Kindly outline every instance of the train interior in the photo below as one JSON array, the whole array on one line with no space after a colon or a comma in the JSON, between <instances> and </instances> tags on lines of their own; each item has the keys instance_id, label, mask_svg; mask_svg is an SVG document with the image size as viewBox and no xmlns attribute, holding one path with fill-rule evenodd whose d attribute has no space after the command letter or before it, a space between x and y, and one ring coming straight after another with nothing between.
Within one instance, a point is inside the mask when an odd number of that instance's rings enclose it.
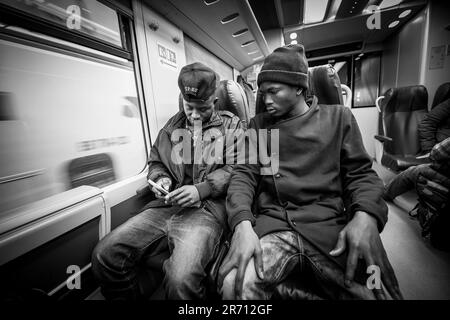
<instances>
[{"instance_id":1,"label":"train interior","mask_svg":"<svg viewBox=\"0 0 450 320\"><path fill-rule=\"evenodd\" d=\"M147 159L152 143L167 120L179 110L178 74L181 67L198 60L213 68L224 82L223 94L237 100L236 114L247 121L258 111L256 79L264 58L279 46L299 42L305 46L311 74L316 70L325 70L325 80L314 80L314 93L326 104L330 91L338 102L350 108L359 125L366 150L373 160L373 167L385 184L409 166L421 163L417 129L419 121L439 100L450 99L450 2L435 0L161 0L37 1L1 0L0 5L0 229L0 300L99 300L103 298L91 271L91 253L99 239L140 211L152 197L139 191L146 185ZM410 191L388 202L389 216L381 237L405 299L450 299L450 253L435 248L422 236L420 224L409 214L417 204L417 193ZM157 290L161 259L142 263L147 272L141 281L143 290L152 291L149 296L156 299L165 297ZM384 115L388 103L406 107L401 116L406 124L403 131L390 129ZM382 137L393 131L396 143L388 144ZM327 76L332 76L338 87L327 89Z\"/></svg>"}]
</instances>

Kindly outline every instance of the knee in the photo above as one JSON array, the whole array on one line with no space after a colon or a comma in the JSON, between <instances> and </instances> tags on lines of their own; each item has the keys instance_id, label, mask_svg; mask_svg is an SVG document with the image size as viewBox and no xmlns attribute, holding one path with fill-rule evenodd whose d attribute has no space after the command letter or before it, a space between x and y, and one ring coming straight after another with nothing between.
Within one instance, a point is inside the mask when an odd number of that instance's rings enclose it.
<instances>
[{"instance_id":1,"label":"knee","mask_svg":"<svg viewBox=\"0 0 450 320\"><path fill-rule=\"evenodd\" d=\"M92 270L94 274L97 278L102 278L107 273L116 272L123 271L122 268L126 267L124 261L127 259L128 255L122 246L112 238L107 236L99 242L94 249L91 255Z\"/></svg>"},{"instance_id":2,"label":"knee","mask_svg":"<svg viewBox=\"0 0 450 320\"><path fill-rule=\"evenodd\" d=\"M205 298L206 289L203 284L202 279L199 274L190 269L186 269L182 271L178 270L176 273L173 269L166 269L165 272L164 282L163 282L166 293L167 299L201 299Z\"/></svg>"},{"instance_id":3,"label":"knee","mask_svg":"<svg viewBox=\"0 0 450 320\"><path fill-rule=\"evenodd\" d=\"M235 299L235 285L236 269L233 269L226 275L223 281L222 287L220 289L219 287L219 292L222 297L223 300L231 300Z\"/></svg>"},{"instance_id":4,"label":"knee","mask_svg":"<svg viewBox=\"0 0 450 320\"><path fill-rule=\"evenodd\" d=\"M264 286L262 281L257 277L256 272L253 272L254 268L252 264L251 267L247 267L242 284L241 297L244 300L266 299L266 293L263 289ZM225 277L221 288L219 288L219 292L223 300L233 300L237 299L236 294L236 279L237 269L232 269Z\"/></svg>"},{"instance_id":5,"label":"knee","mask_svg":"<svg viewBox=\"0 0 450 320\"><path fill-rule=\"evenodd\" d=\"M175 288L183 289L184 288L191 287L194 282L192 274L188 272L184 272L176 273L168 271L166 271L165 274L165 282L168 287Z\"/></svg>"},{"instance_id":6,"label":"knee","mask_svg":"<svg viewBox=\"0 0 450 320\"><path fill-rule=\"evenodd\" d=\"M102 241L100 241L96 246L93 251L91 255L92 270L96 278L100 278L103 273L103 270L105 270L106 264L110 264L108 262L108 258L110 255L109 250L110 252L110 248Z\"/></svg>"}]
</instances>

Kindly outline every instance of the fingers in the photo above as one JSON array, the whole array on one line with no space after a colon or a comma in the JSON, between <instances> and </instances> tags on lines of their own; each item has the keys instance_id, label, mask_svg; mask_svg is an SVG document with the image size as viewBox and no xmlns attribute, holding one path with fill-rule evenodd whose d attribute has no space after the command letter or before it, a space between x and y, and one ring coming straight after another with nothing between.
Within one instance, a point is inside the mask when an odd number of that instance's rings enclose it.
<instances>
[{"instance_id":1,"label":"fingers","mask_svg":"<svg viewBox=\"0 0 450 320\"><path fill-rule=\"evenodd\" d=\"M358 258L358 251L354 249L350 249L347 259L346 271L345 276L345 286L350 287L354 278L355 271L357 266Z\"/></svg>"},{"instance_id":2,"label":"fingers","mask_svg":"<svg viewBox=\"0 0 450 320\"><path fill-rule=\"evenodd\" d=\"M179 202L185 198L190 196L190 195L186 190L182 190L182 191L169 199L173 202L177 202L177 203Z\"/></svg>"},{"instance_id":3,"label":"fingers","mask_svg":"<svg viewBox=\"0 0 450 320\"><path fill-rule=\"evenodd\" d=\"M379 288L376 287L368 289L372 290L377 300L386 300L386 296L384 291L381 285L381 279L379 279ZM364 254L364 256L365 260L368 267L371 266L377 266L377 263L376 263L374 258L370 252L368 252Z\"/></svg>"},{"instance_id":4,"label":"fingers","mask_svg":"<svg viewBox=\"0 0 450 320\"><path fill-rule=\"evenodd\" d=\"M381 274L382 280L387 290L393 299L398 300L402 300L404 299L399 287L399 285L393 269L389 261L385 252L383 252L382 257L381 270Z\"/></svg>"},{"instance_id":5,"label":"fingers","mask_svg":"<svg viewBox=\"0 0 450 320\"><path fill-rule=\"evenodd\" d=\"M262 280L264 279L264 268L263 264L262 251L260 247L259 248L255 250L255 258L254 262L255 270L259 278Z\"/></svg>"},{"instance_id":6,"label":"fingers","mask_svg":"<svg viewBox=\"0 0 450 320\"><path fill-rule=\"evenodd\" d=\"M245 273L249 260L250 259L241 258L238 265L235 281L235 298L238 299L242 299L243 285Z\"/></svg>"},{"instance_id":7,"label":"fingers","mask_svg":"<svg viewBox=\"0 0 450 320\"><path fill-rule=\"evenodd\" d=\"M343 231L339 233L338 240L336 246L330 253L330 255L334 256L338 256L342 254L345 251L346 247L346 236L345 238L346 233Z\"/></svg>"},{"instance_id":8,"label":"fingers","mask_svg":"<svg viewBox=\"0 0 450 320\"><path fill-rule=\"evenodd\" d=\"M155 188L154 187L151 189L154 194L155 194L156 198L163 198L163 196L160 191L159 191Z\"/></svg>"},{"instance_id":9,"label":"fingers","mask_svg":"<svg viewBox=\"0 0 450 320\"><path fill-rule=\"evenodd\" d=\"M167 200L169 200L178 195L184 191L184 189L182 186L181 188L177 188L179 189L174 190L165 196Z\"/></svg>"},{"instance_id":10,"label":"fingers","mask_svg":"<svg viewBox=\"0 0 450 320\"><path fill-rule=\"evenodd\" d=\"M223 261L221 267L219 268L219 272L217 282L218 288L222 288L224 279L228 274L235 266L235 262L231 258L232 255L230 250L226 256Z\"/></svg>"}]
</instances>

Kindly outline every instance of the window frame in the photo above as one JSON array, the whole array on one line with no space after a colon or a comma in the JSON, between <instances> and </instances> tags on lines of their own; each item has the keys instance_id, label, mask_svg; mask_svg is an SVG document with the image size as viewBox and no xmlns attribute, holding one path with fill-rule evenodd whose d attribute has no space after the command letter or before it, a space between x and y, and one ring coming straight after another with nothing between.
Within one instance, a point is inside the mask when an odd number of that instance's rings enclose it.
<instances>
[{"instance_id":1,"label":"window frame","mask_svg":"<svg viewBox=\"0 0 450 320\"><path fill-rule=\"evenodd\" d=\"M11 7L7 5L0 3L0 22L8 24L12 26L17 26L29 30L84 46L123 58L134 62L131 44L127 41L124 29L124 19L133 19L127 14L123 14L123 11L116 8L108 2L102 1L98 1L114 10L117 13L122 44L124 48L112 44L99 38L93 37L76 30L69 30L54 22ZM8 30L2 30L1 32L8 33Z\"/></svg>"}]
</instances>

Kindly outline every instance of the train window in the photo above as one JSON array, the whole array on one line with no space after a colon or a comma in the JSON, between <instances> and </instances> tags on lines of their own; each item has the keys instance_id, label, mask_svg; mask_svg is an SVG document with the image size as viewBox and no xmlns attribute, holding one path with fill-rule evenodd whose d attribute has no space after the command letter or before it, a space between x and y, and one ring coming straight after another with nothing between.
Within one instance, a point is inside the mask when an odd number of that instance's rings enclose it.
<instances>
[{"instance_id":1,"label":"train window","mask_svg":"<svg viewBox=\"0 0 450 320\"><path fill-rule=\"evenodd\" d=\"M106 42L119 47L123 47L120 30L119 18L117 12L113 9L97 1L61 0L29 0L25 1L19 0L2 0L3 3L30 15L44 19L50 22L55 23L74 32L78 32Z\"/></svg>"},{"instance_id":2,"label":"train window","mask_svg":"<svg viewBox=\"0 0 450 320\"><path fill-rule=\"evenodd\" d=\"M379 53L369 53L355 58L354 65L354 77L353 100L353 107L375 107L375 101L378 96L379 91L380 71L381 58Z\"/></svg>"},{"instance_id":3,"label":"train window","mask_svg":"<svg viewBox=\"0 0 450 320\"><path fill-rule=\"evenodd\" d=\"M83 184L101 187L138 174L144 169L146 162L146 148L139 105L137 97L137 86L133 62L120 58L100 59L77 51L65 50L33 41L7 36L2 38L0 33L0 79L1 105L0 140L0 214L20 206L67 190ZM86 52L95 51L87 48Z\"/></svg>"},{"instance_id":4,"label":"train window","mask_svg":"<svg viewBox=\"0 0 450 320\"><path fill-rule=\"evenodd\" d=\"M338 74L342 84L346 84L353 91L352 107L356 108L361 107L371 107L375 106L375 101L378 95L379 91L381 56L379 52L374 52L365 54L349 55L340 57L310 61L309 64L310 67L326 64L332 65Z\"/></svg>"}]
</instances>

